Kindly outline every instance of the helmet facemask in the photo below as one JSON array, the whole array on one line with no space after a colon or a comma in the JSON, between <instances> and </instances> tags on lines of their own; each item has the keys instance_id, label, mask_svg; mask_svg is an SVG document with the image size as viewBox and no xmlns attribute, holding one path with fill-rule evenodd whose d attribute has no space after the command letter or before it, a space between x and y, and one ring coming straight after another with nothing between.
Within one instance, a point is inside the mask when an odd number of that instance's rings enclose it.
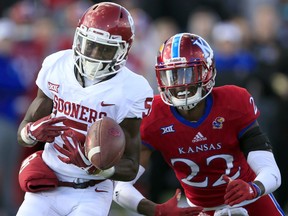
<instances>
[{"instance_id":1,"label":"helmet facemask","mask_svg":"<svg viewBox=\"0 0 288 216\"><path fill-rule=\"evenodd\" d=\"M213 87L215 83L215 73L211 76L209 69L205 63L200 61L201 62L195 62L191 65L175 64L170 68L160 69L156 70L159 86L159 90L163 101L170 106L174 106L180 109L189 110L193 108L211 92Z\"/></svg>"},{"instance_id":2,"label":"helmet facemask","mask_svg":"<svg viewBox=\"0 0 288 216\"><path fill-rule=\"evenodd\" d=\"M129 45L123 40L121 36L117 35L110 35L110 33L99 29L92 28L88 28L83 25L79 26L81 27L77 27L74 38L73 46L74 52L74 63L79 72L82 76L86 77L90 80L95 81L101 81L106 77L111 75L117 73L121 67L125 65L126 61L126 57L128 50Z\"/></svg>"}]
</instances>

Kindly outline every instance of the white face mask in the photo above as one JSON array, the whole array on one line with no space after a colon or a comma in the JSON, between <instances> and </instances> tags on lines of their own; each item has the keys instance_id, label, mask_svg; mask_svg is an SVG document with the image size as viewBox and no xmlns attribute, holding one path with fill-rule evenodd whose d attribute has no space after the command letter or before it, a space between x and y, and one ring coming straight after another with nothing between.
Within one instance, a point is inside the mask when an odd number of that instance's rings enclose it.
<instances>
[{"instance_id":1,"label":"white face mask","mask_svg":"<svg viewBox=\"0 0 288 216\"><path fill-rule=\"evenodd\" d=\"M101 80L105 77L117 73L120 68L125 65L126 61L126 55L128 51L128 43L118 36L111 36L110 33L97 29L91 28L87 29L85 26L82 26L77 28L75 33L73 45L74 53L74 63L78 70L80 74L90 80Z\"/></svg>"},{"instance_id":2,"label":"white face mask","mask_svg":"<svg viewBox=\"0 0 288 216\"><path fill-rule=\"evenodd\" d=\"M83 62L83 71L85 75L86 73L87 78L91 80L94 80L95 78L95 74L96 76L100 76L104 74L105 74L105 70L102 70L104 65L102 64L104 63L98 62L91 62L84 59L82 60Z\"/></svg>"},{"instance_id":3,"label":"white face mask","mask_svg":"<svg viewBox=\"0 0 288 216\"><path fill-rule=\"evenodd\" d=\"M187 97L187 94L185 98L181 99L177 98L173 96L171 96L171 100L172 104L180 109L187 110L194 108L202 99L202 87L198 87L197 90L197 92L191 97Z\"/></svg>"}]
</instances>

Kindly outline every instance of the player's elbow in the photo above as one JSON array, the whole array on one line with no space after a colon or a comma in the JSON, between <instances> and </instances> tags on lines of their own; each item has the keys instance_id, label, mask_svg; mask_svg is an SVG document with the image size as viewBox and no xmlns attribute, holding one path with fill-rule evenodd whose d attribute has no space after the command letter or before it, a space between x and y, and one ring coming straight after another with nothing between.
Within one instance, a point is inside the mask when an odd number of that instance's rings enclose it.
<instances>
[{"instance_id":1,"label":"player's elbow","mask_svg":"<svg viewBox=\"0 0 288 216\"><path fill-rule=\"evenodd\" d=\"M266 172L265 180L263 180L261 181L264 182L265 192L266 190L265 194L272 193L278 189L281 185L281 177L280 170L276 166L272 169L273 168L269 168L263 172ZM264 179L264 175L261 177Z\"/></svg>"},{"instance_id":2,"label":"player's elbow","mask_svg":"<svg viewBox=\"0 0 288 216\"><path fill-rule=\"evenodd\" d=\"M137 175L138 171L139 163L133 163L133 166L132 164L129 170L129 175L127 175L125 180L123 181L131 181L135 179Z\"/></svg>"},{"instance_id":3,"label":"player's elbow","mask_svg":"<svg viewBox=\"0 0 288 216\"><path fill-rule=\"evenodd\" d=\"M256 180L260 181L263 185L265 189L265 194L268 194L273 192L280 187L281 183L281 176L280 171L274 158L274 154L268 151L253 151L248 154L247 162L255 173L257 175L255 179Z\"/></svg>"},{"instance_id":4,"label":"player's elbow","mask_svg":"<svg viewBox=\"0 0 288 216\"><path fill-rule=\"evenodd\" d=\"M139 163L137 161L133 160L130 159L128 164L126 164L125 170L126 171L121 174L123 174L121 180L122 181L131 181L135 179L137 175L139 166Z\"/></svg>"},{"instance_id":5,"label":"player's elbow","mask_svg":"<svg viewBox=\"0 0 288 216\"><path fill-rule=\"evenodd\" d=\"M272 174L275 179L275 183L276 183L275 187L276 189L275 190L279 188L280 187L282 182L281 178L281 174L279 168L275 170L273 170L274 172Z\"/></svg>"},{"instance_id":6,"label":"player's elbow","mask_svg":"<svg viewBox=\"0 0 288 216\"><path fill-rule=\"evenodd\" d=\"M131 181L135 179L137 175L138 169L136 169L135 166L132 170L131 174L128 181ZM137 168L138 168L138 167L137 166Z\"/></svg>"}]
</instances>

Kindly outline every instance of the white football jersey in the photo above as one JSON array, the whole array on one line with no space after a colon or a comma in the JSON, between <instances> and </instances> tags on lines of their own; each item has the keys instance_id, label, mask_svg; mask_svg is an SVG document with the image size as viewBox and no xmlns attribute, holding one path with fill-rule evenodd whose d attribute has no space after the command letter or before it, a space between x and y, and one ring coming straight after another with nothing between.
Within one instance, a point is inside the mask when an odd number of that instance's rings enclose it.
<instances>
[{"instance_id":1,"label":"white football jersey","mask_svg":"<svg viewBox=\"0 0 288 216\"><path fill-rule=\"evenodd\" d=\"M65 124L70 127L73 132L80 133L86 136L87 130L96 120L106 116L113 118L116 122L121 123L126 118L141 118L150 112L153 95L153 91L148 82L144 77L134 73L124 66L115 76L108 80L84 88L80 85L75 76L74 71L73 50L64 50L53 54L47 57L44 61L36 81L37 86L50 98L53 100L53 113L56 113L56 117L65 116L69 119ZM53 146L51 143L46 143L43 154L44 161L57 173L74 178L95 179L99 177L86 174L84 170L74 165L64 163L58 159L57 155L61 155ZM55 143L62 147L63 142L60 136L55 138Z\"/></svg>"}]
</instances>

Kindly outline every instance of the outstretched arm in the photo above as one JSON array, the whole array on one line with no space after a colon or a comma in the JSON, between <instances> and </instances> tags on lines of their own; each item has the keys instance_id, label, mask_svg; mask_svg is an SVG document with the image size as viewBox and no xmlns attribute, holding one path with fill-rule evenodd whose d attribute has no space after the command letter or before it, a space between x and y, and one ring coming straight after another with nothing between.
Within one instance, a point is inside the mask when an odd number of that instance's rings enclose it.
<instances>
[{"instance_id":1,"label":"outstretched arm","mask_svg":"<svg viewBox=\"0 0 288 216\"><path fill-rule=\"evenodd\" d=\"M125 150L121 159L117 165L115 167L115 172L111 178L112 179L120 181L129 181L133 180L136 176L138 171L140 154L141 145L140 130L140 126L142 119L138 118L125 118L120 124L120 125L124 132L125 136L126 143L125 146Z\"/></svg>"},{"instance_id":2,"label":"outstretched arm","mask_svg":"<svg viewBox=\"0 0 288 216\"><path fill-rule=\"evenodd\" d=\"M144 165L142 166L140 165L138 173L136 177L133 181L127 182L117 182L114 191L114 198L113 196L114 201L123 207L135 212L145 215L152 216L170 216L168 215L174 216L189 215L194 216L192 215L197 215L204 209L201 207L195 207L181 208L177 206L179 199L180 201L181 193L180 189L177 189L175 195L170 199L166 202L162 204L157 204L146 198L133 186L137 180L141 177L145 170L144 166L147 167L150 158L151 152L147 147L143 146L142 147L140 159L140 164Z\"/></svg>"},{"instance_id":3,"label":"outstretched arm","mask_svg":"<svg viewBox=\"0 0 288 216\"><path fill-rule=\"evenodd\" d=\"M180 201L181 195L181 190L177 189L174 196L164 203L160 204L157 204L147 199L142 199L138 205L137 211L141 214L147 215L150 216L183 216L198 216L200 212L202 212L203 208L198 206L196 207L178 207L178 202Z\"/></svg>"}]
</instances>

